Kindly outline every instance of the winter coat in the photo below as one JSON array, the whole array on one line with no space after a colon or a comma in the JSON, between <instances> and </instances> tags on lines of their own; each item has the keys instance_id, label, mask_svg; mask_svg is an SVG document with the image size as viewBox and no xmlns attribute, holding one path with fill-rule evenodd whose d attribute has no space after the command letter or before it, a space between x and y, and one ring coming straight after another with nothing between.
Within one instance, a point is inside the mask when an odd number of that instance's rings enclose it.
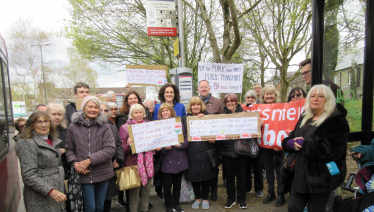
<instances>
[{"instance_id":1,"label":"winter coat","mask_svg":"<svg viewBox=\"0 0 374 212\"><path fill-rule=\"evenodd\" d=\"M68 122L68 124L72 123L72 119L71 121L72 115L76 112L77 112L76 106L75 102L70 102L69 100L69 102L65 107L66 112L65 113L66 118Z\"/></svg>"},{"instance_id":2,"label":"winter coat","mask_svg":"<svg viewBox=\"0 0 374 212\"><path fill-rule=\"evenodd\" d=\"M360 162L362 166L361 170L358 171L356 175L355 180L358 186L365 192L366 192L366 184L371 178L374 173L374 138L371 143L371 145L361 145L356 147L351 150L351 152L357 152L362 154L360 158Z\"/></svg>"},{"instance_id":3,"label":"winter coat","mask_svg":"<svg viewBox=\"0 0 374 212\"><path fill-rule=\"evenodd\" d=\"M217 140L216 142L219 148L219 152L221 157L224 158L237 158L238 156L234 151L234 140ZM235 113L239 112L243 112L243 109L240 104L237 104L235 109ZM230 114L232 113L225 105L224 108L223 114Z\"/></svg>"},{"instance_id":4,"label":"winter coat","mask_svg":"<svg viewBox=\"0 0 374 212\"><path fill-rule=\"evenodd\" d=\"M307 165L306 168L306 179L309 189L308 189L310 193L323 193L332 191L339 187L344 180L346 175L346 158L347 140L349 133L349 126L346 119L347 111L341 104L337 104L334 112L322 123L318 126L312 136L304 140L301 150L305 157ZM296 151L287 146L287 141L295 138L296 131L300 128L301 121L303 120L303 116L301 116L297 124L292 132L290 132L289 136L282 141L282 148L289 153ZM332 177L326 165L326 164L332 161L335 162L340 172L340 173Z\"/></svg>"},{"instance_id":5,"label":"winter coat","mask_svg":"<svg viewBox=\"0 0 374 212\"><path fill-rule=\"evenodd\" d=\"M211 179L216 176L217 170L212 168L209 158L206 151L216 148L215 143L210 143L206 141L202 141L200 142L190 142L187 148L186 153L187 151L188 164L189 168L185 174L187 181L191 181L196 182L205 181ZM187 132L187 116L193 116L189 113L182 118L182 122L186 132ZM206 110L203 115L207 115L209 114Z\"/></svg>"},{"instance_id":6,"label":"winter coat","mask_svg":"<svg viewBox=\"0 0 374 212\"><path fill-rule=\"evenodd\" d=\"M56 138L52 139L52 146L44 140L34 132L32 137L28 139L23 139L17 142L16 150L21 166L21 173L24 184L24 203L27 212L56 211L65 211L65 202L59 203L55 202L52 197L48 195L51 191L53 189L58 191L64 193L64 171L61 159L61 155L58 149L58 145L62 141Z\"/></svg>"},{"instance_id":7,"label":"winter coat","mask_svg":"<svg viewBox=\"0 0 374 212\"><path fill-rule=\"evenodd\" d=\"M62 128L60 125L58 127L57 125L57 130L59 133L59 138L61 141L59 145L59 148L65 148L66 143L66 139L67 129ZM67 161L66 152L64 152L66 153L61 155L62 159L62 161L65 173L65 179L67 179L69 175L70 169L70 165Z\"/></svg>"},{"instance_id":8,"label":"winter coat","mask_svg":"<svg viewBox=\"0 0 374 212\"><path fill-rule=\"evenodd\" d=\"M170 151L165 149L166 148L162 148L163 158L161 170L162 173L169 173L176 174L189 168L188 163L186 152L186 148L187 148L189 144L188 139L186 128L182 126L184 138L184 143L182 143L180 148L171 147Z\"/></svg>"},{"instance_id":9,"label":"winter coat","mask_svg":"<svg viewBox=\"0 0 374 212\"><path fill-rule=\"evenodd\" d=\"M84 114L81 112L75 112L72 117L72 122L68 128L65 150L66 148L66 155L69 163L79 162L90 158L91 162L89 168L90 172L87 174L80 174L81 183L95 183L107 180L114 176L114 173L112 165L112 158L115 152L115 142L111 128L106 115L100 112L97 118L88 121L84 119Z\"/></svg>"}]
</instances>

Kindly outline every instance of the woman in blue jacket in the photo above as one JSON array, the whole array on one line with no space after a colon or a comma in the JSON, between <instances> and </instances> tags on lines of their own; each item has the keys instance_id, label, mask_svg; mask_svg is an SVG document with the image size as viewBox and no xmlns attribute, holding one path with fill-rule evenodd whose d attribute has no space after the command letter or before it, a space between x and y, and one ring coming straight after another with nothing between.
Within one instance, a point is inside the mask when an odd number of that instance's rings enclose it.
<instances>
[{"instance_id":1,"label":"woman in blue jacket","mask_svg":"<svg viewBox=\"0 0 374 212\"><path fill-rule=\"evenodd\" d=\"M168 83L161 87L158 97L161 102L161 103L156 105L154 111L154 120L157 120L161 118L159 116L158 118L159 109L162 103L166 103L172 106L176 114L176 116L182 117L187 114L186 113L185 107L184 105L179 103L180 101L180 95L178 87L174 84Z\"/></svg>"}]
</instances>

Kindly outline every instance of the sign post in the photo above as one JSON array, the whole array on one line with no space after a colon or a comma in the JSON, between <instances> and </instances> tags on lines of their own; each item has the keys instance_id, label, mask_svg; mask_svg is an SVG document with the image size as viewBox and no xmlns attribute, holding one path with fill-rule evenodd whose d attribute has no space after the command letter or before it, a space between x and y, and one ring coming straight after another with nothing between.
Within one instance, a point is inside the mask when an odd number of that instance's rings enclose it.
<instances>
[{"instance_id":1,"label":"sign post","mask_svg":"<svg viewBox=\"0 0 374 212\"><path fill-rule=\"evenodd\" d=\"M175 7L175 0L146 0L146 8L147 28L148 36L177 36L176 20Z\"/></svg>"}]
</instances>

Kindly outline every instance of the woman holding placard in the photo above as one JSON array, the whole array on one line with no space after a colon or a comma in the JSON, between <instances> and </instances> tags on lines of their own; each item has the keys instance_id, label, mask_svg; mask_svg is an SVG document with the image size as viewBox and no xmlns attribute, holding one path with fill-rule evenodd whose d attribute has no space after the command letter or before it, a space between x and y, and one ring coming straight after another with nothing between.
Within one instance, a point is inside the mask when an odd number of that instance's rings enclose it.
<instances>
[{"instance_id":1,"label":"woman holding placard","mask_svg":"<svg viewBox=\"0 0 374 212\"><path fill-rule=\"evenodd\" d=\"M284 191L284 185L282 182L282 175L281 173L284 161L285 156L285 152L283 150L277 149L260 148L261 152L266 171L266 177L268 184L268 189L269 189L267 197L263 201L264 204L268 204L276 199L275 190L275 175L274 170L276 173L277 187L278 197L274 206L278 207L283 206L285 202ZM279 93L276 89L274 85L266 85L262 90L260 100L261 98L261 103L266 104L280 103L281 102Z\"/></svg>"},{"instance_id":2,"label":"woman holding placard","mask_svg":"<svg viewBox=\"0 0 374 212\"><path fill-rule=\"evenodd\" d=\"M311 88L306 98L305 109L294 129L287 138L283 139L282 144L283 149L291 154L296 153L296 158L292 175L286 175L293 177L291 192L288 207L288 211L302 212L308 203L308 211L325 211L329 199L330 193L340 186L344 181L346 173L346 160L347 140L349 133L349 126L346 119L347 111L341 104L336 103L334 95L330 88L324 85L316 85ZM292 169L285 167L283 171L288 174Z\"/></svg>"},{"instance_id":3,"label":"woman holding placard","mask_svg":"<svg viewBox=\"0 0 374 212\"><path fill-rule=\"evenodd\" d=\"M188 169L188 162L186 153L186 149L189 144L186 133L186 129L183 128L184 139L184 143L166 147L162 148L163 156L162 168L161 168L164 187L165 204L167 208L166 212L173 212L173 209L178 212L184 211L179 207L179 202L181 186L181 182L184 171ZM163 103L159 106L159 110L157 115L159 119L167 119L175 117L176 113L173 108L170 104ZM173 186L173 192L170 191Z\"/></svg>"},{"instance_id":4,"label":"woman holding placard","mask_svg":"<svg viewBox=\"0 0 374 212\"><path fill-rule=\"evenodd\" d=\"M158 97L161 102L162 103L156 105L154 111L154 120L161 119L158 116L161 104L163 103L166 103L172 106L176 114L176 116L182 117L187 114L186 113L185 107L184 105L179 103L180 101L180 95L178 87L174 84L168 83L161 87Z\"/></svg>"},{"instance_id":5,"label":"woman holding placard","mask_svg":"<svg viewBox=\"0 0 374 212\"><path fill-rule=\"evenodd\" d=\"M137 165L142 184L140 187L131 189L129 191L129 206L130 212L136 212L140 193L141 211L148 211L149 203L149 197L152 179L154 175L154 170L153 155L156 153L153 150L145 152L132 154L131 147L134 142L129 136L129 132L127 127L130 125L144 123L149 121L145 118L146 114L145 110L143 106L139 104L133 104L130 109L129 114L129 118L126 124L122 125L119 131L120 136L122 140L122 144L124 151L125 155L124 166L127 167L131 165ZM156 151L160 151L160 148L157 148Z\"/></svg>"},{"instance_id":6,"label":"woman holding placard","mask_svg":"<svg viewBox=\"0 0 374 212\"><path fill-rule=\"evenodd\" d=\"M196 200L192 205L192 209L198 209L201 204L203 210L209 208L208 196L210 191L211 179L216 176L217 172L217 168L212 168L207 153L208 150L213 150L217 151L214 138L213 140L197 142L190 142L187 149L187 156L188 160L189 168L186 172L186 179L192 182L193 189L195 194ZM201 117L209 114L206 110L204 103L200 97L192 97L189 102L187 109L187 114L182 118L182 122L184 127L184 131L187 132L187 116L196 116ZM189 135L184 135L187 137Z\"/></svg>"},{"instance_id":7,"label":"woman holding placard","mask_svg":"<svg viewBox=\"0 0 374 212\"><path fill-rule=\"evenodd\" d=\"M234 151L234 140L216 140L222 160L223 170L226 177L226 185L228 200L224 207L229 208L236 204L235 199L236 195L239 203L239 207L243 209L247 209L246 200L246 169L247 157L242 156L238 156ZM238 102L238 98L236 94L232 93L227 93L224 98L224 109L223 114L229 114L239 112L243 112L243 108ZM236 194L235 187L235 178L236 176L237 183Z\"/></svg>"}]
</instances>

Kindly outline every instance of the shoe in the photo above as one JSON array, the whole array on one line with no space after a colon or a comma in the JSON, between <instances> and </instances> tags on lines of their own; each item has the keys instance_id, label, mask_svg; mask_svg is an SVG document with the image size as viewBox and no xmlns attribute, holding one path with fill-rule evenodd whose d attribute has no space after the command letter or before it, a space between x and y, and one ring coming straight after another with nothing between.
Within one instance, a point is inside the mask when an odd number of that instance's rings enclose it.
<instances>
[{"instance_id":1,"label":"shoe","mask_svg":"<svg viewBox=\"0 0 374 212\"><path fill-rule=\"evenodd\" d=\"M148 209L152 209L153 207L153 206L150 202L148 208Z\"/></svg>"},{"instance_id":2,"label":"shoe","mask_svg":"<svg viewBox=\"0 0 374 212\"><path fill-rule=\"evenodd\" d=\"M171 207L167 207L166 212L173 212L173 208Z\"/></svg>"},{"instance_id":3,"label":"shoe","mask_svg":"<svg viewBox=\"0 0 374 212\"><path fill-rule=\"evenodd\" d=\"M204 200L202 202L202 209L205 210L209 209L209 202Z\"/></svg>"},{"instance_id":4,"label":"shoe","mask_svg":"<svg viewBox=\"0 0 374 212\"><path fill-rule=\"evenodd\" d=\"M176 205L174 206L173 207L173 211L180 212L184 212L184 210L183 209L178 206L180 205Z\"/></svg>"},{"instance_id":5,"label":"shoe","mask_svg":"<svg viewBox=\"0 0 374 212\"><path fill-rule=\"evenodd\" d=\"M247 204L244 202L240 202L239 204L239 208L244 209L248 208L247 207Z\"/></svg>"},{"instance_id":6,"label":"shoe","mask_svg":"<svg viewBox=\"0 0 374 212\"><path fill-rule=\"evenodd\" d=\"M164 198L164 193L162 192L158 192L157 195L159 198Z\"/></svg>"},{"instance_id":7,"label":"shoe","mask_svg":"<svg viewBox=\"0 0 374 212\"><path fill-rule=\"evenodd\" d=\"M217 192L212 192L211 199L213 201L217 201L218 199Z\"/></svg>"},{"instance_id":8,"label":"shoe","mask_svg":"<svg viewBox=\"0 0 374 212\"><path fill-rule=\"evenodd\" d=\"M285 203L285 198L283 193L278 193L278 197L275 204L276 207L280 207L284 205Z\"/></svg>"},{"instance_id":9,"label":"shoe","mask_svg":"<svg viewBox=\"0 0 374 212\"><path fill-rule=\"evenodd\" d=\"M262 201L264 202L262 203L267 204L275 200L276 198L276 196L273 190L269 190L268 193L267 197Z\"/></svg>"},{"instance_id":10,"label":"shoe","mask_svg":"<svg viewBox=\"0 0 374 212\"><path fill-rule=\"evenodd\" d=\"M223 206L226 208L230 208L236 204L236 202L234 201L229 201Z\"/></svg>"},{"instance_id":11,"label":"shoe","mask_svg":"<svg viewBox=\"0 0 374 212\"><path fill-rule=\"evenodd\" d=\"M121 207L126 207L126 205L127 205L125 201L119 198L118 200L117 198L116 204L120 206Z\"/></svg>"},{"instance_id":12,"label":"shoe","mask_svg":"<svg viewBox=\"0 0 374 212\"><path fill-rule=\"evenodd\" d=\"M261 197L264 196L263 192L261 191L257 191L256 194L257 197Z\"/></svg>"},{"instance_id":13,"label":"shoe","mask_svg":"<svg viewBox=\"0 0 374 212\"><path fill-rule=\"evenodd\" d=\"M195 201L192 205L192 209L198 209L200 205L202 200L200 198L200 201L196 200Z\"/></svg>"}]
</instances>

